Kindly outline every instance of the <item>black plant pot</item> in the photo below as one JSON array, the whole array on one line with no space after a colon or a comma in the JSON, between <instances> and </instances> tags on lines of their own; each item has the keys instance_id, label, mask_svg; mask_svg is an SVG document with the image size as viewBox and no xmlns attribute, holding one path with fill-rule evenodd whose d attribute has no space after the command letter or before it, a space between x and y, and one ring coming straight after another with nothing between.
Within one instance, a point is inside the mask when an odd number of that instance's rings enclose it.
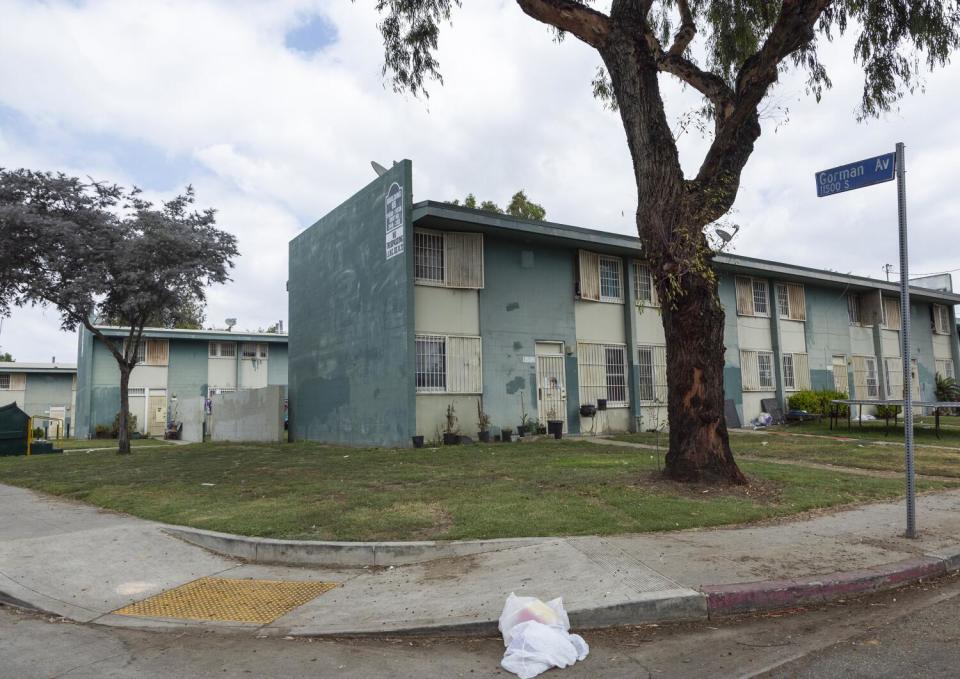
<instances>
[{"instance_id":1,"label":"black plant pot","mask_svg":"<svg viewBox=\"0 0 960 679\"><path fill-rule=\"evenodd\" d=\"M478 434L478 438L480 442L485 443L489 443L491 439L490 438L490 431L479 431Z\"/></svg>"},{"instance_id":2,"label":"black plant pot","mask_svg":"<svg viewBox=\"0 0 960 679\"><path fill-rule=\"evenodd\" d=\"M563 421L557 420L549 420L547 425L548 431L551 434L557 439L562 439Z\"/></svg>"},{"instance_id":3,"label":"black plant pot","mask_svg":"<svg viewBox=\"0 0 960 679\"><path fill-rule=\"evenodd\" d=\"M424 436L420 435L412 436L412 440L414 448L424 448Z\"/></svg>"},{"instance_id":4,"label":"black plant pot","mask_svg":"<svg viewBox=\"0 0 960 679\"><path fill-rule=\"evenodd\" d=\"M517 432L518 436L523 437L528 433L528 427L523 425L521 425L517 427Z\"/></svg>"},{"instance_id":5,"label":"black plant pot","mask_svg":"<svg viewBox=\"0 0 960 679\"><path fill-rule=\"evenodd\" d=\"M449 433L445 432L443 435L443 441L444 445L458 445L460 442L460 435L455 433Z\"/></svg>"},{"instance_id":6,"label":"black plant pot","mask_svg":"<svg viewBox=\"0 0 960 679\"><path fill-rule=\"evenodd\" d=\"M513 431L508 429L506 430L502 430L501 436L502 442L507 443L512 442Z\"/></svg>"}]
</instances>

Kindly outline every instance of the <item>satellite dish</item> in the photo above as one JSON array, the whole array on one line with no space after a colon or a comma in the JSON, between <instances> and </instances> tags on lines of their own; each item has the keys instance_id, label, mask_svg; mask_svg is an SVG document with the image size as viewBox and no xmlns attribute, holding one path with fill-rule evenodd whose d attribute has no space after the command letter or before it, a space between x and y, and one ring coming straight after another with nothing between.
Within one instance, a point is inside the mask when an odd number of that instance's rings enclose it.
<instances>
[{"instance_id":1,"label":"satellite dish","mask_svg":"<svg viewBox=\"0 0 960 679\"><path fill-rule=\"evenodd\" d=\"M731 233L719 228L715 228L715 232L718 237L726 244L730 242L740 229L740 225L734 225L733 232Z\"/></svg>"},{"instance_id":2,"label":"satellite dish","mask_svg":"<svg viewBox=\"0 0 960 679\"><path fill-rule=\"evenodd\" d=\"M383 176L388 170L383 166L375 161L371 161L371 165L377 176Z\"/></svg>"},{"instance_id":3,"label":"satellite dish","mask_svg":"<svg viewBox=\"0 0 960 679\"><path fill-rule=\"evenodd\" d=\"M227 326L227 331L231 331L233 326L237 325L237 319L235 318L226 318L225 322Z\"/></svg>"}]
</instances>

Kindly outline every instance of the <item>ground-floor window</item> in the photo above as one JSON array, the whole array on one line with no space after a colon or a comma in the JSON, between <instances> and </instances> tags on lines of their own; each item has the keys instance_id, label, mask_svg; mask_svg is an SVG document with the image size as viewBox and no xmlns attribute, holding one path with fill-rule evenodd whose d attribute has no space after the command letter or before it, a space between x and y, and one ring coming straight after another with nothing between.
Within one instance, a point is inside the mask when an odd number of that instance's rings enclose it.
<instances>
[{"instance_id":1,"label":"ground-floor window","mask_svg":"<svg viewBox=\"0 0 960 679\"><path fill-rule=\"evenodd\" d=\"M808 357L807 353L787 353L782 355L784 389L789 391L792 390L803 390L811 388L810 375Z\"/></svg>"},{"instance_id":2,"label":"ground-floor window","mask_svg":"<svg viewBox=\"0 0 960 679\"><path fill-rule=\"evenodd\" d=\"M741 365L742 387L744 391L772 391L775 387L773 371L773 355L771 351L741 350Z\"/></svg>"},{"instance_id":3,"label":"ground-floor window","mask_svg":"<svg viewBox=\"0 0 960 679\"><path fill-rule=\"evenodd\" d=\"M951 378L955 379L956 377L954 370L954 363L952 359L935 360L935 368L936 374L944 378Z\"/></svg>"},{"instance_id":4,"label":"ground-floor window","mask_svg":"<svg viewBox=\"0 0 960 679\"><path fill-rule=\"evenodd\" d=\"M853 356L852 360L853 362L854 384L857 398L879 398L879 388L877 364L876 358L872 356Z\"/></svg>"},{"instance_id":5,"label":"ground-floor window","mask_svg":"<svg viewBox=\"0 0 960 679\"><path fill-rule=\"evenodd\" d=\"M580 403L585 404L596 404L599 399L606 399L608 407L624 407L629 405L626 375L626 345L579 342L578 347L578 366L580 389Z\"/></svg>"},{"instance_id":6,"label":"ground-floor window","mask_svg":"<svg viewBox=\"0 0 960 679\"><path fill-rule=\"evenodd\" d=\"M657 402L666 404L667 398L666 363L665 346L638 346L638 393L641 403L647 402L652 403Z\"/></svg>"},{"instance_id":7,"label":"ground-floor window","mask_svg":"<svg viewBox=\"0 0 960 679\"><path fill-rule=\"evenodd\" d=\"M432 335L416 335L416 391L423 393L482 393L482 371L481 338L471 336Z\"/></svg>"}]
</instances>

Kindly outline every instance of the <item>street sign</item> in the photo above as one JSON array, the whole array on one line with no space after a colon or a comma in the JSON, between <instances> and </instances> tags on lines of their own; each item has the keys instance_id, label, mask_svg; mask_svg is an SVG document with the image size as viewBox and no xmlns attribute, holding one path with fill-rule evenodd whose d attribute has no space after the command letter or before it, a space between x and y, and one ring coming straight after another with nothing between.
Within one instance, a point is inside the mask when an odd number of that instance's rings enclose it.
<instances>
[{"instance_id":1,"label":"street sign","mask_svg":"<svg viewBox=\"0 0 960 679\"><path fill-rule=\"evenodd\" d=\"M815 173L818 197L823 197L880 183L895 180L896 160L896 153L889 153Z\"/></svg>"},{"instance_id":2,"label":"street sign","mask_svg":"<svg viewBox=\"0 0 960 679\"><path fill-rule=\"evenodd\" d=\"M901 318L901 357L911 357L911 319L905 177L905 145L897 142L894 152L815 173L818 198L897 179L899 242L901 283L900 288ZM912 389L906 386L903 391L903 408L907 519L905 535L909 538L917 538L916 519L916 498L913 429ZM902 362L902 385L911 385L910 361L905 358Z\"/></svg>"}]
</instances>

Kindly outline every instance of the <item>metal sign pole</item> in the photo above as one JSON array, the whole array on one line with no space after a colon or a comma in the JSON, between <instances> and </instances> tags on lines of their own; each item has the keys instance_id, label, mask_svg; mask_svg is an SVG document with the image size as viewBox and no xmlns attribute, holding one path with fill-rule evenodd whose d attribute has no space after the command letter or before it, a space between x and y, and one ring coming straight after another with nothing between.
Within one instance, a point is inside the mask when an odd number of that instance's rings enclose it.
<instances>
[{"instance_id":1,"label":"metal sign pole","mask_svg":"<svg viewBox=\"0 0 960 679\"><path fill-rule=\"evenodd\" d=\"M907 230L905 183L905 158L904 143L896 143L896 173L898 202L901 290L901 333L903 373L904 435L907 502L907 517L906 538L917 538L916 521L913 423L912 370L910 328L910 309Z\"/></svg>"}]
</instances>

